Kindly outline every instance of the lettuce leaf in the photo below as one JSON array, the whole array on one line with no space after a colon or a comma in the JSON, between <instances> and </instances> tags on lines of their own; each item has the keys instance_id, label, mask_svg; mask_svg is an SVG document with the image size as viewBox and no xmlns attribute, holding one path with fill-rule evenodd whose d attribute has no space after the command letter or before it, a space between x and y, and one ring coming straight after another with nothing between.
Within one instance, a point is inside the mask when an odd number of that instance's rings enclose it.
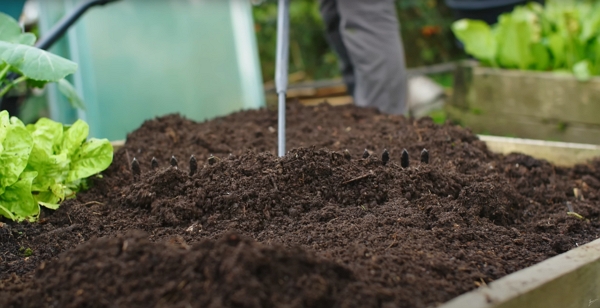
<instances>
[{"instance_id":1,"label":"lettuce leaf","mask_svg":"<svg viewBox=\"0 0 600 308\"><path fill-rule=\"evenodd\" d=\"M494 63L495 61L498 45L497 41L488 24L482 21L476 20L462 19L452 24L452 29L457 38L465 45L465 51L478 59L490 63Z\"/></svg>"},{"instance_id":2,"label":"lettuce leaf","mask_svg":"<svg viewBox=\"0 0 600 308\"><path fill-rule=\"evenodd\" d=\"M37 219L40 205L52 209L57 209L60 203L67 198L72 197L80 190L84 188L86 183L85 179L104 170L111 164L113 157L113 147L107 139L87 139L89 132L89 126L83 121L79 120L71 125L64 125L43 117L34 124L25 125L17 118L9 118L7 111L1 111L0 116L0 215L16 221Z\"/></svg>"},{"instance_id":3,"label":"lettuce leaf","mask_svg":"<svg viewBox=\"0 0 600 308\"><path fill-rule=\"evenodd\" d=\"M533 60L530 47L531 43L531 34L528 24L525 20L519 19L511 15L504 15L499 18L499 34L498 38L500 45L498 55L498 61L503 67L512 68L518 68L523 70L528 69Z\"/></svg>"},{"instance_id":4,"label":"lettuce leaf","mask_svg":"<svg viewBox=\"0 0 600 308\"><path fill-rule=\"evenodd\" d=\"M86 142L89 132L89 125L80 119L70 126L66 126L48 119L40 119L37 123L28 125L28 129L33 137L34 147L29 160L28 170L39 172L38 176L33 183L32 187L36 201L42 206L54 209L58 208L58 204L65 199L74 195L79 189L81 180L105 170L113 160L113 147L107 139L91 139Z\"/></svg>"},{"instance_id":5,"label":"lettuce leaf","mask_svg":"<svg viewBox=\"0 0 600 308\"><path fill-rule=\"evenodd\" d=\"M71 158L71 161L69 173L67 177L67 182L74 182L80 179L86 178L95 174L107 168L112 161L113 155L113 148L109 141L105 139L101 140L92 138L81 146L74 154Z\"/></svg>"},{"instance_id":6,"label":"lettuce leaf","mask_svg":"<svg viewBox=\"0 0 600 308\"><path fill-rule=\"evenodd\" d=\"M4 191L0 196L0 214L13 220L20 221L27 219L34 222L40 212L38 204L35 200L31 192L32 181L37 176L37 172L24 172L16 182L10 186L6 187Z\"/></svg>"},{"instance_id":7,"label":"lettuce leaf","mask_svg":"<svg viewBox=\"0 0 600 308\"><path fill-rule=\"evenodd\" d=\"M596 75L600 75L600 42L600 2L593 3L580 1L547 0L544 6L534 3L518 6L511 12L500 15L498 19L498 23L490 27L484 21L464 19L453 22L452 30L457 38L464 44L466 52L481 61L482 65L505 68L514 68L524 70L554 71L569 72L582 82Z\"/></svg>"},{"instance_id":8,"label":"lettuce leaf","mask_svg":"<svg viewBox=\"0 0 600 308\"><path fill-rule=\"evenodd\" d=\"M23 125L22 122L15 118L10 119L7 111L0 111L0 215L15 220L22 220L26 218L34 217L40 211L31 193L31 183L37 174L34 172L23 172L27 166L28 158L33 147L33 142L32 138Z\"/></svg>"},{"instance_id":9,"label":"lettuce leaf","mask_svg":"<svg viewBox=\"0 0 600 308\"><path fill-rule=\"evenodd\" d=\"M12 123L8 115L8 111L0 111L0 194L2 194L7 187L12 185L18 181L21 174L26 167L29 156L33 146L32 138L24 127L20 126L18 122Z\"/></svg>"},{"instance_id":10,"label":"lettuce leaf","mask_svg":"<svg viewBox=\"0 0 600 308\"><path fill-rule=\"evenodd\" d=\"M60 153L66 153L71 158L75 153L82 145L86 140L89 133L89 126L83 120L78 120L65 131L65 135L60 144L56 144L60 147Z\"/></svg>"},{"instance_id":11,"label":"lettuce leaf","mask_svg":"<svg viewBox=\"0 0 600 308\"><path fill-rule=\"evenodd\" d=\"M577 63L573 66L573 72L575 77L580 81L588 81L591 77L591 66L590 61L586 60L584 60Z\"/></svg>"}]
</instances>

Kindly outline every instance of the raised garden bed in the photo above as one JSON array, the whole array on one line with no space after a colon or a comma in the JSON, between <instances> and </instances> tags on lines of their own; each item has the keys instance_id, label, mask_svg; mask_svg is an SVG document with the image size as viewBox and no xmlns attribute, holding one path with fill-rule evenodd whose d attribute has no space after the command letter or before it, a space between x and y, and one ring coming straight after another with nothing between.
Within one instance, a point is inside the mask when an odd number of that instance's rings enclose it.
<instances>
[{"instance_id":1,"label":"raised garden bed","mask_svg":"<svg viewBox=\"0 0 600 308\"><path fill-rule=\"evenodd\" d=\"M567 168L519 154L495 155L473 133L453 125L435 126L430 119L410 120L352 106L331 107L324 105L306 108L292 103L288 111L288 148L295 149L283 158L275 157L277 113L268 110L242 112L199 124L174 115L148 121L128 136L126 144L116 152L114 163L95 183L92 189L64 203L57 212L46 212L38 224L3 223L0 232L0 307L81 306L279 307L283 306L358 307L433 307L506 276L598 238L600 207L600 160ZM128 163L135 157L140 162L141 176L134 180ZM410 167L400 167L400 155L405 147L410 155ZM193 154L199 163L198 171L190 176L188 158ZM418 160L424 147L429 151L429 164ZM387 148L391 160L384 165L380 156ZM178 158L177 168L170 166L171 156ZM150 162L154 156L160 165L153 170ZM362 159L365 147L372 155Z\"/></svg>"},{"instance_id":2,"label":"raised garden bed","mask_svg":"<svg viewBox=\"0 0 600 308\"><path fill-rule=\"evenodd\" d=\"M513 136L524 138L594 144L600 144L600 104L600 78L594 77L585 82L578 81L575 77L548 72L540 72L511 70L483 67L474 62L465 62L456 70L453 97L446 106L449 117L470 128L475 132L503 136Z\"/></svg>"}]
</instances>

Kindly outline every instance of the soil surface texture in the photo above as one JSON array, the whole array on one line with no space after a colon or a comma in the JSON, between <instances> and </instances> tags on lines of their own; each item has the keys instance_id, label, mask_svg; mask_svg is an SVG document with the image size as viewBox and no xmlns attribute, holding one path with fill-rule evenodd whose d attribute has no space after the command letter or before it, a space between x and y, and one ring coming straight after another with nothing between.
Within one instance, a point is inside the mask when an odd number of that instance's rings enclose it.
<instances>
[{"instance_id":1,"label":"soil surface texture","mask_svg":"<svg viewBox=\"0 0 600 308\"><path fill-rule=\"evenodd\" d=\"M598 238L600 207L600 160L566 169L520 154L493 155L472 132L451 124L436 125L429 119L408 119L354 106L333 107L326 105L311 107L288 104L287 156L276 157L277 113L269 110L245 111L199 123L174 114L150 120L128 136L125 146L116 152L112 166L94 181L92 189L66 201L54 212L44 210L38 223L20 223L0 222L0 307L435 307L463 293ZM134 156L140 163L141 175L132 174L130 164ZM401 159L404 148L408 154L408 167ZM421 161L423 148L428 150L428 162Z\"/></svg>"}]
</instances>

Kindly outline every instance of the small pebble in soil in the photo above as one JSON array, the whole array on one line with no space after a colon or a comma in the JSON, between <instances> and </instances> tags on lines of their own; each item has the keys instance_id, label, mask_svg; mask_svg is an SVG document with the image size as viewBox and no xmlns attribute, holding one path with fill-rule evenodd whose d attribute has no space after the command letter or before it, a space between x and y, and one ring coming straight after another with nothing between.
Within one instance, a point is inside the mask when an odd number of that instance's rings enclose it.
<instances>
[{"instance_id":1,"label":"small pebble in soil","mask_svg":"<svg viewBox=\"0 0 600 308\"><path fill-rule=\"evenodd\" d=\"M367 149L365 149L363 153L362 158L364 159L368 158L370 154L369 153Z\"/></svg>"},{"instance_id":2,"label":"small pebble in soil","mask_svg":"<svg viewBox=\"0 0 600 308\"><path fill-rule=\"evenodd\" d=\"M189 175L192 176L196 173L198 167L196 158L192 155L191 155L189 163Z\"/></svg>"},{"instance_id":3,"label":"small pebble in soil","mask_svg":"<svg viewBox=\"0 0 600 308\"><path fill-rule=\"evenodd\" d=\"M346 149L345 151L344 149L343 155L346 160L351 160L351 158L352 158L350 153L348 149Z\"/></svg>"},{"instance_id":4,"label":"small pebble in soil","mask_svg":"<svg viewBox=\"0 0 600 308\"><path fill-rule=\"evenodd\" d=\"M131 164L131 170L134 177L135 178L139 178L140 174L141 176L141 171L140 166L138 160L134 157Z\"/></svg>"},{"instance_id":5,"label":"small pebble in soil","mask_svg":"<svg viewBox=\"0 0 600 308\"><path fill-rule=\"evenodd\" d=\"M409 165L409 155L406 149L403 149L401 156L401 165L403 168L407 168Z\"/></svg>"},{"instance_id":6,"label":"small pebble in soil","mask_svg":"<svg viewBox=\"0 0 600 308\"><path fill-rule=\"evenodd\" d=\"M423 149L420 155L420 161L425 164L428 164L429 162L429 153L427 149Z\"/></svg>"},{"instance_id":7,"label":"small pebble in soil","mask_svg":"<svg viewBox=\"0 0 600 308\"><path fill-rule=\"evenodd\" d=\"M210 165L212 165L216 163L217 161L217 157L216 157L211 154L208 159L209 166Z\"/></svg>"},{"instance_id":8,"label":"small pebble in soil","mask_svg":"<svg viewBox=\"0 0 600 308\"><path fill-rule=\"evenodd\" d=\"M151 167L154 171L155 170L158 168L158 162L156 158L154 156L151 161Z\"/></svg>"},{"instance_id":9,"label":"small pebble in soil","mask_svg":"<svg viewBox=\"0 0 600 308\"><path fill-rule=\"evenodd\" d=\"M175 156L172 156L170 160L170 162L171 166L175 167L177 170L178 163L177 158L176 160Z\"/></svg>"},{"instance_id":10,"label":"small pebble in soil","mask_svg":"<svg viewBox=\"0 0 600 308\"><path fill-rule=\"evenodd\" d=\"M382 161L383 165L386 165L390 159L389 153L387 149L384 149L384 150L382 154Z\"/></svg>"}]
</instances>

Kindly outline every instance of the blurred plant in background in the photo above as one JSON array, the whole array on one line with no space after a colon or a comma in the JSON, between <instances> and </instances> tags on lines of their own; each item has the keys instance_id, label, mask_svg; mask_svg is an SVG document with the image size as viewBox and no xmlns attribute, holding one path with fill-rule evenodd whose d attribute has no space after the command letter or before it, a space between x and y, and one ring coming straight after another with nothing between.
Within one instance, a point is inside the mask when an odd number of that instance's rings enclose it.
<instances>
[{"instance_id":1,"label":"blurred plant in background","mask_svg":"<svg viewBox=\"0 0 600 308\"><path fill-rule=\"evenodd\" d=\"M397 2L397 6L408 67L412 67L455 60L463 56L462 51L456 46L454 37L450 29L452 21L452 13L444 4L443 0L402 0ZM296 78L313 80L334 78L339 76L336 56L327 43L325 36L324 27L319 10L318 0L296 0L290 2L290 73L296 73ZM263 78L266 81L272 80L274 75L277 22L277 0L255 0L253 12Z\"/></svg>"},{"instance_id":2,"label":"blurred plant in background","mask_svg":"<svg viewBox=\"0 0 600 308\"><path fill-rule=\"evenodd\" d=\"M452 27L455 34L465 45L466 51L475 57L484 65L495 67L573 73L579 80L586 80L595 75L600 75L600 3L593 1L547 0L545 6L534 3L516 7L511 13L502 14L499 18L499 23L491 27L482 21L467 19L460 20L454 23Z\"/></svg>"},{"instance_id":3,"label":"blurred plant in background","mask_svg":"<svg viewBox=\"0 0 600 308\"><path fill-rule=\"evenodd\" d=\"M339 75L336 56L329 47L325 38L324 27L319 11L317 0L303 0L299 1L291 1L290 6L290 58L289 69L290 73L300 73L311 79L331 78ZM277 24L277 0L267 0L254 6L253 13L263 79L266 81L274 79Z\"/></svg>"},{"instance_id":4,"label":"blurred plant in background","mask_svg":"<svg viewBox=\"0 0 600 308\"><path fill-rule=\"evenodd\" d=\"M407 63L407 67L413 67L446 62L456 60L464 57L463 51L458 48L454 37L451 30L451 25L454 20L452 11L445 5L443 0L402 0L396 1Z\"/></svg>"}]
</instances>

